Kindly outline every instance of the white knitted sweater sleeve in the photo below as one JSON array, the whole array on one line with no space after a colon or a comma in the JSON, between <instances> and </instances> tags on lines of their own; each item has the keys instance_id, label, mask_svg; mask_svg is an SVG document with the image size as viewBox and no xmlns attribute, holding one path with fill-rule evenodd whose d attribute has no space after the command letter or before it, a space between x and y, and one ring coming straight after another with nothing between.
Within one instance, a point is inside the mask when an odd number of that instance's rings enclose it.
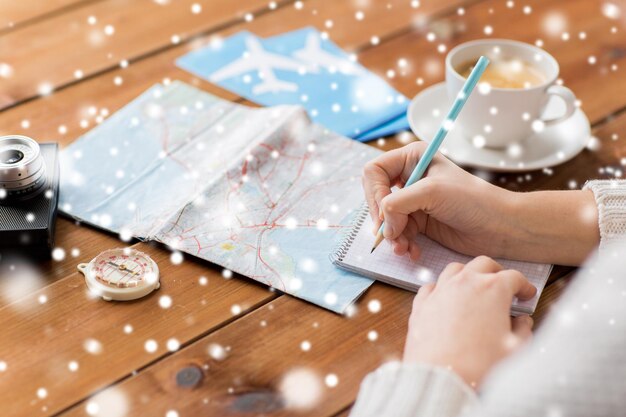
<instances>
[{"instance_id":1,"label":"white knitted sweater sleeve","mask_svg":"<svg viewBox=\"0 0 626 417\"><path fill-rule=\"evenodd\" d=\"M626 297L626 227L626 181L601 181L589 181L584 188L593 191L598 205L600 236L600 254L579 271L567 292L555 306L530 346L498 366L489 378L479 396L455 374L448 370L422 364L395 363L384 365L367 376L363 381L350 417L457 417L516 416L623 417L626 406Z\"/></svg>"},{"instance_id":2,"label":"white knitted sweater sleeve","mask_svg":"<svg viewBox=\"0 0 626 417\"><path fill-rule=\"evenodd\" d=\"M598 219L601 239L600 244L600 249L603 250L608 246L622 239L626 236L626 180L594 180L586 183L583 189L591 190L594 194L598 209Z\"/></svg>"}]
</instances>

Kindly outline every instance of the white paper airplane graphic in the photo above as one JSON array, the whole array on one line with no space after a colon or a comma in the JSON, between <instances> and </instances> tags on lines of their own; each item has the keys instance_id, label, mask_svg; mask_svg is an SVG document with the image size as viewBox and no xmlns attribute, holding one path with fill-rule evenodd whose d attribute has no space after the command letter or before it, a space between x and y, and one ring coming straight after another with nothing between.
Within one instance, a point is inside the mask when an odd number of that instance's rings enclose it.
<instances>
[{"instance_id":1,"label":"white paper airplane graphic","mask_svg":"<svg viewBox=\"0 0 626 417\"><path fill-rule=\"evenodd\" d=\"M354 75L365 72L361 68L355 65L351 61L333 54L329 53L321 48L319 35L312 33L307 36L305 47L294 52L293 56L308 64L316 71L321 67L324 67L332 73L338 71L347 75Z\"/></svg>"},{"instance_id":2,"label":"white paper airplane graphic","mask_svg":"<svg viewBox=\"0 0 626 417\"><path fill-rule=\"evenodd\" d=\"M216 82L256 70L262 82L253 87L253 94L261 94L269 92L277 93L283 91L294 92L298 90L298 85L295 83L282 81L277 79L273 71L274 69L287 70L297 72L308 67L302 63L287 57L272 53L264 50L259 41L251 36L245 39L247 50L242 57L232 62L211 74L210 80Z\"/></svg>"},{"instance_id":3,"label":"white paper airplane graphic","mask_svg":"<svg viewBox=\"0 0 626 417\"><path fill-rule=\"evenodd\" d=\"M266 51L258 40L252 36L246 37L245 42L247 51L238 59L228 64L211 74L210 81L217 82L256 70L261 82L253 87L252 94L277 93L282 91L293 92L299 90L296 83L279 80L273 70L283 70L296 72L307 71L315 73L324 68L331 73L338 72L348 75L364 74L364 70L346 58L334 55L321 48L319 35L312 33L307 36L304 48L293 52L294 59L281 55Z\"/></svg>"}]
</instances>

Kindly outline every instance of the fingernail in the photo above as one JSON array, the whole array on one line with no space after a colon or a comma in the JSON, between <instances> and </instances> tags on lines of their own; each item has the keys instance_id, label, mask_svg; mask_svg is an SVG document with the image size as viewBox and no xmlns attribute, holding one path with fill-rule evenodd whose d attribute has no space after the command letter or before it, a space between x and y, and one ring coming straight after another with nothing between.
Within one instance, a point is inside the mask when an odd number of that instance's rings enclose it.
<instances>
[{"instance_id":1,"label":"fingernail","mask_svg":"<svg viewBox=\"0 0 626 417\"><path fill-rule=\"evenodd\" d=\"M379 208L379 220L381 220L381 222L384 218L383 212L381 208Z\"/></svg>"}]
</instances>

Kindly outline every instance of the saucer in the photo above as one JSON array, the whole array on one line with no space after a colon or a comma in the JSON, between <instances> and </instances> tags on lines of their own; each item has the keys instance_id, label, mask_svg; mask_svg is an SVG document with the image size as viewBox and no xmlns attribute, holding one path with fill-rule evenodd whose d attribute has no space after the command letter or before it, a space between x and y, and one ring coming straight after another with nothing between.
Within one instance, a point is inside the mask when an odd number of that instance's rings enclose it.
<instances>
[{"instance_id":1,"label":"saucer","mask_svg":"<svg viewBox=\"0 0 626 417\"><path fill-rule=\"evenodd\" d=\"M570 160L582 151L590 141L591 133L589 121L581 109L576 109L573 115L560 123L545 127L541 132L535 133L523 141L508 148L500 149L481 148L477 147L457 129L451 129L440 148L440 152L459 165L469 167L486 169L499 172L517 172L535 170L554 166ZM450 107L445 83L439 83L424 90L414 97L408 108L407 115L411 129L420 139L428 141L433 138ZM564 113L564 104L559 98L551 97L543 115L548 118L556 117Z\"/></svg>"}]
</instances>

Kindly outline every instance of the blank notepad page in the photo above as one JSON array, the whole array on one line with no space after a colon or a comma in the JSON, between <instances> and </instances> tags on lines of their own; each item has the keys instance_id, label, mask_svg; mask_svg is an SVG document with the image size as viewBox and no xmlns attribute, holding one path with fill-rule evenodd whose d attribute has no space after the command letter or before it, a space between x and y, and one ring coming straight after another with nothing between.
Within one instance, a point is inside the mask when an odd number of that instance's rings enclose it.
<instances>
[{"instance_id":1,"label":"blank notepad page","mask_svg":"<svg viewBox=\"0 0 626 417\"><path fill-rule=\"evenodd\" d=\"M373 224L369 215L364 212L359 214L354 228L339 250L333 257L334 263L342 268L404 288L415 291L419 286L434 282L444 268L451 262L467 263L473 258L446 248L423 235L419 235L416 240L421 248L420 259L416 262L410 260L408 256L399 256L394 254L391 246L385 239L374 252L370 253L376 237L372 233ZM534 311L540 294L546 282L552 267L551 265L508 260L496 259L506 269L514 269L523 273L537 288L537 295L531 300L523 302L514 302L513 309L522 312L530 312Z\"/></svg>"}]
</instances>

